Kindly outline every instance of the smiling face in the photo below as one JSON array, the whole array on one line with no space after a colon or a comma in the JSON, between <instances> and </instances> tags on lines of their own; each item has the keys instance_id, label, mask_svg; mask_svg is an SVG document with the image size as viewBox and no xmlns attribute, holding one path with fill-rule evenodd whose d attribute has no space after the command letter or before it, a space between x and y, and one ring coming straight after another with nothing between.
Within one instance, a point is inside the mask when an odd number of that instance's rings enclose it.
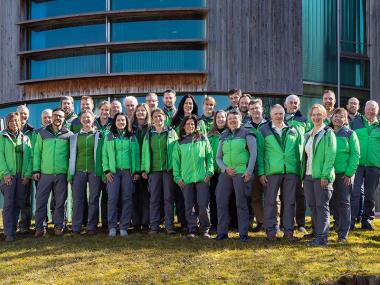
<instances>
[{"instance_id":1,"label":"smiling face","mask_svg":"<svg viewBox=\"0 0 380 285\"><path fill-rule=\"evenodd\" d=\"M66 115L67 115L71 114L74 110L74 106L72 101L67 99L66 99L62 101L61 102L61 107L64 111Z\"/></svg>"},{"instance_id":2,"label":"smiling face","mask_svg":"<svg viewBox=\"0 0 380 285\"><path fill-rule=\"evenodd\" d=\"M118 115L116 118L115 124L117 129L121 131L125 130L125 129L127 125L127 120L125 116L123 115Z\"/></svg>"},{"instance_id":3,"label":"smiling face","mask_svg":"<svg viewBox=\"0 0 380 285\"><path fill-rule=\"evenodd\" d=\"M92 100L87 98L88 99L81 99L80 104L81 111L88 110L92 111L94 106Z\"/></svg>"},{"instance_id":4,"label":"smiling face","mask_svg":"<svg viewBox=\"0 0 380 285\"><path fill-rule=\"evenodd\" d=\"M163 96L163 100L164 104L167 108L172 108L174 106L176 99L176 95L174 93L170 92L165 92Z\"/></svg>"},{"instance_id":5,"label":"smiling face","mask_svg":"<svg viewBox=\"0 0 380 285\"><path fill-rule=\"evenodd\" d=\"M300 100L296 97L289 97L286 104L286 109L287 113L293 114L297 112L299 110L300 106Z\"/></svg>"},{"instance_id":6,"label":"smiling face","mask_svg":"<svg viewBox=\"0 0 380 285\"><path fill-rule=\"evenodd\" d=\"M132 116L132 115L135 110L137 105L135 101L131 99L129 99L125 101L125 105L126 113L129 115L127 116Z\"/></svg>"},{"instance_id":7,"label":"smiling face","mask_svg":"<svg viewBox=\"0 0 380 285\"><path fill-rule=\"evenodd\" d=\"M378 114L379 110L379 106L373 101L368 101L365 106L365 117L366 117L368 121L373 122L376 118Z\"/></svg>"},{"instance_id":8,"label":"smiling face","mask_svg":"<svg viewBox=\"0 0 380 285\"><path fill-rule=\"evenodd\" d=\"M186 135L189 135L194 133L196 129L196 124L194 120L195 119L188 119L185 124L184 127L184 128Z\"/></svg>"},{"instance_id":9,"label":"smiling face","mask_svg":"<svg viewBox=\"0 0 380 285\"><path fill-rule=\"evenodd\" d=\"M136 108L136 118L139 120L146 120L147 116L147 111L144 106L138 106L140 107Z\"/></svg>"},{"instance_id":10,"label":"smiling face","mask_svg":"<svg viewBox=\"0 0 380 285\"><path fill-rule=\"evenodd\" d=\"M229 129L233 131L234 130L240 128L241 124L241 118L240 116L236 114L231 114L230 112L227 117L227 125Z\"/></svg>"},{"instance_id":11,"label":"smiling face","mask_svg":"<svg viewBox=\"0 0 380 285\"><path fill-rule=\"evenodd\" d=\"M314 107L311 112L310 115L312 121L314 125L314 127L320 127L323 123L327 116L323 111L316 107Z\"/></svg>"},{"instance_id":12,"label":"smiling face","mask_svg":"<svg viewBox=\"0 0 380 285\"><path fill-rule=\"evenodd\" d=\"M323 105L327 111L332 111L335 105L336 101L334 93L330 92L327 92L323 94Z\"/></svg>"},{"instance_id":13,"label":"smiling face","mask_svg":"<svg viewBox=\"0 0 380 285\"><path fill-rule=\"evenodd\" d=\"M332 122L334 127L338 127L339 128L343 126L343 125L347 123L347 118L344 114L343 112L338 112L334 114L332 118Z\"/></svg>"},{"instance_id":14,"label":"smiling face","mask_svg":"<svg viewBox=\"0 0 380 285\"><path fill-rule=\"evenodd\" d=\"M249 104L249 113L251 117L255 119L259 119L262 118L263 109L261 105L259 103Z\"/></svg>"},{"instance_id":15,"label":"smiling face","mask_svg":"<svg viewBox=\"0 0 380 285\"><path fill-rule=\"evenodd\" d=\"M157 108L158 106L158 98L156 94L148 94L146 97L146 104L149 106L150 110L153 110Z\"/></svg>"},{"instance_id":16,"label":"smiling face","mask_svg":"<svg viewBox=\"0 0 380 285\"><path fill-rule=\"evenodd\" d=\"M20 120L23 127L27 122L29 118L29 111L26 107L22 107L20 108L19 108L18 112L20 115Z\"/></svg>"},{"instance_id":17,"label":"smiling face","mask_svg":"<svg viewBox=\"0 0 380 285\"><path fill-rule=\"evenodd\" d=\"M103 119L108 119L110 116L110 106L106 104L104 104L100 107L99 111L100 117Z\"/></svg>"},{"instance_id":18,"label":"smiling face","mask_svg":"<svg viewBox=\"0 0 380 285\"><path fill-rule=\"evenodd\" d=\"M82 114L80 120L82 125L84 129L88 129L92 128L94 120L94 116L90 113L85 112L87 113Z\"/></svg>"},{"instance_id":19,"label":"smiling face","mask_svg":"<svg viewBox=\"0 0 380 285\"><path fill-rule=\"evenodd\" d=\"M20 131L21 121L19 116L14 115L8 120L8 124L7 126L10 131L14 133L16 133Z\"/></svg>"},{"instance_id":20,"label":"smiling face","mask_svg":"<svg viewBox=\"0 0 380 285\"><path fill-rule=\"evenodd\" d=\"M280 125L282 124L284 120L284 114L285 116L284 109L283 109L279 107L273 107L270 113L271 119L275 125Z\"/></svg>"},{"instance_id":21,"label":"smiling face","mask_svg":"<svg viewBox=\"0 0 380 285\"><path fill-rule=\"evenodd\" d=\"M65 115L66 114L62 111L58 110L52 113L52 123L56 128L60 129L62 126L64 121Z\"/></svg>"},{"instance_id":22,"label":"smiling face","mask_svg":"<svg viewBox=\"0 0 380 285\"><path fill-rule=\"evenodd\" d=\"M191 98L187 98L184 103L183 108L184 114L187 115L191 115L194 106L193 101Z\"/></svg>"},{"instance_id":23,"label":"smiling face","mask_svg":"<svg viewBox=\"0 0 380 285\"><path fill-rule=\"evenodd\" d=\"M46 112L41 115L41 120L42 124L44 127L52 123L52 113L50 112Z\"/></svg>"},{"instance_id":24,"label":"smiling face","mask_svg":"<svg viewBox=\"0 0 380 285\"><path fill-rule=\"evenodd\" d=\"M158 111L157 111L155 112L154 112L152 117L154 126L157 128L162 129L164 126L164 124L166 116L162 113Z\"/></svg>"},{"instance_id":25,"label":"smiling face","mask_svg":"<svg viewBox=\"0 0 380 285\"><path fill-rule=\"evenodd\" d=\"M122 111L122 106L120 102L118 101L113 101L111 104L111 115L112 117L116 115L117 113L121 113Z\"/></svg>"},{"instance_id":26,"label":"smiling face","mask_svg":"<svg viewBox=\"0 0 380 285\"><path fill-rule=\"evenodd\" d=\"M245 97L241 97L239 101L239 108L240 112L245 113L249 112L248 111L248 108L250 100L250 98L246 96Z\"/></svg>"},{"instance_id":27,"label":"smiling face","mask_svg":"<svg viewBox=\"0 0 380 285\"><path fill-rule=\"evenodd\" d=\"M203 111L205 116L208 117L212 116L213 113L215 108L215 103L213 101L209 100L208 100L204 102L203 107Z\"/></svg>"},{"instance_id":28,"label":"smiling face","mask_svg":"<svg viewBox=\"0 0 380 285\"><path fill-rule=\"evenodd\" d=\"M360 106L359 105L359 100L356 98L350 98L347 103L347 105L346 107L348 112L352 115L356 115L358 111Z\"/></svg>"},{"instance_id":29,"label":"smiling face","mask_svg":"<svg viewBox=\"0 0 380 285\"><path fill-rule=\"evenodd\" d=\"M226 127L227 117L226 118L226 113L224 112L219 112L216 116L216 124L218 129L222 129Z\"/></svg>"},{"instance_id":30,"label":"smiling face","mask_svg":"<svg viewBox=\"0 0 380 285\"><path fill-rule=\"evenodd\" d=\"M238 107L239 103L240 96L236 93L229 95L230 106L234 107Z\"/></svg>"}]
</instances>

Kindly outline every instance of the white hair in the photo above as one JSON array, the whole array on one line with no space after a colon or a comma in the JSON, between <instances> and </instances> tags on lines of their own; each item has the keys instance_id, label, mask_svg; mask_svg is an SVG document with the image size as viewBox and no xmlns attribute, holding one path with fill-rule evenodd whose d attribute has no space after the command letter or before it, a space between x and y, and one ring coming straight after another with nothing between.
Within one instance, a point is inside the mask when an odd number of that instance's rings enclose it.
<instances>
[{"instance_id":1,"label":"white hair","mask_svg":"<svg viewBox=\"0 0 380 285\"><path fill-rule=\"evenodd\" d=\"M290 95L286 97L284 104L285 108L286 107L289 101L289 100L294 99L298 101L299 102L300 102L300 98L296 95L294 94L290 94Z\"/></svg>"},{"instance_id":2,"label":"white hair","mask_svg":"<svg viewBox=\"0 0 380 285\"><path fill-rule=\"evenodd\" d=\"M52 109L46 109L41 112L41 118L43 115L50 114L51 116L52 112Z\"/></svg>"},{"instance_id":3,"label":"white hair","mask_svg":"<svg viewBox=\"0 0 380 285\"><path fill-rule=\"evenodd\" d=\"M20 112L22 110L26 110L29 114L29 109L28 108L25 104L23 105L19 105L16 110L16 112Z\"/></svg>"},{"instance_id":4,"label":"white hair","mask_svg":"<svg viewBox=\"0 0 380 285\"><path fill-rule=\"evenodd\" d=\"M126 96L125 98L125 102L124 100L125 104L127 101L133 101L135 104L136 106L138 103L138 101L136 97L132 96Z\"/></svg>"},{"instance_id":5,"label":"white hair","mask_svg":"<svg viewBox=\"0 0 380 285\"><path fill-rule=\"evenodd\" d=\"M379 109L379 106L377 102L373 100L370 100L366 102L365 106L367 107L368 104L373 104L375 107L378 113Z\"/></svg>"}]
</instances>

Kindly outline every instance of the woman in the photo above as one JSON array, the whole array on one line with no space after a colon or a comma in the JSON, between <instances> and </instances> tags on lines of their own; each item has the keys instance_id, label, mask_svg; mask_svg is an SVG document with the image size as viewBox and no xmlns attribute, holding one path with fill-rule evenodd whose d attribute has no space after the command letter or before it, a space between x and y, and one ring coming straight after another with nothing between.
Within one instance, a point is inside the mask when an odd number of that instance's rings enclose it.
<instances>
[{"instance_id":1,"label":"woman","mask_svg":"<svg viewBox=\"0 0 380 285\"><path fill-rule=\"evenodd\" d=\"M206 134L207 134L213 129L214 125L214 116L216 104L216 102L214 98L210 96L206 96L203 103L203 114L200 119L199 121L204 125Z\"/></svg>"},{"instance_id":2,"label":"woman","mask_svg":"<svg viewBox=\"0 0 380 285\"><path fill-rule=\"evenodd\" d=\"M200 235L205 238L210 238L209 231L210 226L209 203L209 183L214 171L213 166L213 156L211 146L206 136L202 135L197 130L197 118L194 114L183 120L180 129L180 137L174 146L173 157L173 174L174 180L182 190L185 203L185 208L188 231L188 237L195 237L197 222L197 216L195 212L195 205L198 204L200 227Z\"/></svg>"},{"instance_id":3,"label":"woman","mask_svg":"<svg viewBox=\"0 0 380 285\"><path fill-rule=\"evenodd\" d=\"M147 229L149 224L149 195L147 181L146 179L139 179L136 183L135 193L133 195L133 209L132 222L135 230ZM133 124L132 126L133 132L137 139L139 144L139 148L142 149L142 145L147 131L151 125L151 117L148 105L144 103L137 105L135 111L133 115ZM141 154L140 157L141 160Z\"/></svg>"},{"instance_id":4,"label":"woman","mask_svg":"<svg viewBox=\"0 0 380 285\"><path fill-rule=\"evenodd\" d=\"M324 124L327 117L326 109L321 104L316 104L311 107L310 116L313 125L313 129L305 134L304 149L303 155L304 155L302 171L304 189L306 200L311 211L314 234L314 239L307 245L312 246L323 246L327 245L327 241L329 226L329 202L331 198L333 189L333 184L335 177L334 164L336 153L336 139L333 130Z\"/></svg>"},{"instance_id":5,"label":"woman","mask_svg":"<svg viewBox=\"0 0 380 285\"><path fill-rule=\"evenodd\" d=\"M235 191L238 220L239 239L242 241L248 241L249 215L249 211L247 201L251 194L251 181L256 160L257 151L256 146L256 141L254 135L247 129L242 126L242 118L240 112L234 110L227 113L227 125L228 129L221 135L218 147L217 156L216 160L221 172L216 190L216 196L218 213L217 240L221 240L228 239L229 211L229 202L232 191Z\"/></svg>"},{"instance_id":6,"label":"woman","mask_svg":"<svg viewBox=\"0 0 380 285\"><path fill-rule=\"evenodd\" d=\"M215 192L219 177L220 171L216 162L216 158L219 141L221 135L226 128L226 124L227 114L224 110L219 110L214 114L213 126L212 130L208 134L208 138L213 151L214 163L214 174L211 179L209 188L210 192L210 216L211 228L216 230L217 224L217 209Z\"/></svg>"},{"instance_id":7,"label":"woman","mask_svg":"<svg viewBox=\"0 0 380 285\"><path fill-rule=\"evenodd\" d=\"M101 134L94 129L94 123L95 117L91 110L85 110L81 112L80 119L82 127L79 132L70 137L69 182L72 183L73 202L72 225L72 230L74 234L80 234L81 230L82 224L87 224L87 232L90 236L96 234L97 227L99 219L99 202L102 171L101 166L101 145L100 140ZM88 221L84 221L85 217L83 208L85 199L87 201L87 182L89 186Z\"/></svg>"},{"instance_id":8,"label":"woman","mask_svg":"<svg viewBox=\"0 0 380 285\"><path fill-rule=\"evenodd\" d=\"M333 213L335 222L335 228L338 234L338 242L346 242L347 240L351 222L351 215L350 200L353 184L353 177L356 172L359 162L360 151L359 142L356 133L347 127L349 123L348 118L348 114L346 110L342 108L336 108L332 115L332 122L330 126L333 127L336 138L337 151L334 165L336 178L333 184L333 192L330 205L332 207L331 212Z\"/></svg>"},{"instance_id":9,"label":"woman","mask_svg":"<svg viewBox=\"0 0 380 285\"><path fill-rule=\"evenodd\" d=\"M24 194L31 177L32 167L32 162L31 143L28 137L21 132L21 125L20 114L16 112L13 112L8 114L6 119L7 127L0 135L0 178L1 182L0 187L4 197L3 214L3 220L5 241L10 242L14 241L16 233L18 219L20 214L21 207L23 204Z\"/></svg>"},{"instance_id":10,"label":"woman","mask_svg":"<svg viewBox=\"0 0 380 285\"><path fill-rule=\"evenodd\" d=\"M150 195L150 202L149 206L150 216L150 230L149 234L154 234L158 233L161 219L160 211L161 207L161 197L163 196L164 203L165 223L165 227L168 234L175 234L173 222L174 216L173 212L174 200L174 186L172 172L172 156L174 144L178 137L174 130L165 126L166 115L162 109L158 108L152 111L153 126L147 132L145 136L142 148L142 163L141 167L143 179L148 179L148 188Z\"/></svg>"},{"instance_id":11,"label":"woman","mask_svg":"<svg viewBox=\"0 0 380 285\"><path fill-rule=\"evenodd\" d=\"M122 113L117 113L111 126L110 132L105 140L102 152L102 158L103 170L107 181L108 203L108 217L109 237L116 237L116 229L118 218L119 218L120 235L123 237L129 236L127 230L129 226L132 215L133 206L132 205L132 197L134 190L133 181L137 181L140 175L136 174L140 171L140 152L137 139L133 134L129 132L128 119L126 114ZM118 217L118 209L119 203L121 206L120 216Z\"/></svg>"}]
</instances>

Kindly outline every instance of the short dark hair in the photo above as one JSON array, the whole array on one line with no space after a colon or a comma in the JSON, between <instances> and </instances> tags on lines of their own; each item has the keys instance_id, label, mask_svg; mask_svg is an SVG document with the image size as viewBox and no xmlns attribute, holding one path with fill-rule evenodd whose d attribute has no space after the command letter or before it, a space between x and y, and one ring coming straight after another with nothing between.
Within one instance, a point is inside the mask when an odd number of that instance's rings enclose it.
<instances>
[{"instance_id":1,"label":"short dark hair","mask_svg":"<svg viewBox=\"0 0 380 285\"><path fill-rule=\"evenodd\" d=\"M240 98L242 95L242 90L237 88L235 88L228 91L228 96L235 94L237 94Z\"/></svg>"},{"instance_id":2,"label":"short dark hair","mask_svg":"<svg viewBox=\"0 0 380 285\"><path fill-rule=\"evenodd\" d=\"M64 110L63 109L59 107L60 108L56 108L52 110L52 113L59 111L64 112Z\"/></svg>"},{"instance_id":3,"label":"short dark hair","mask_svg":"<svg viewBox=\"0 0 380 285\"><path fill-rule=\"evenodd\" d=\"M176 91L172 89L168 89L164 91L163 94L168 93L173 93L176 97Z\"/></svg>"}]
</instances>

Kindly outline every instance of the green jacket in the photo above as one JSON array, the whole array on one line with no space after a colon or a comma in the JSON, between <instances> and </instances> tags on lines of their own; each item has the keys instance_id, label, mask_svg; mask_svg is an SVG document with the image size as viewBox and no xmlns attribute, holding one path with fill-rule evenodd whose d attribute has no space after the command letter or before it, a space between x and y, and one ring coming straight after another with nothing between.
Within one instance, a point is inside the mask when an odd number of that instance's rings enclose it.
<instances>
[{"instance_id":1,"label":"green jacket","mask_svg":"<svg viewBox=\"0 0 380 285\"><path fill-rule=\"evenodd\" d=\"M196 138L192 135L188 135L181 140L176 142L173 151L173 176L174 180L177 184L181 179L186 184L202 182L206 176L212 177L214 170L212 149L207 137L201 134L199 138Z\"/></svg>"},{"instance_id":2,"label":"green jacket","mask_svg":"<svg viewBox=\"0 0 380 285\"><path fill-rule=\"evenodd\" d=\"M277 133L272 126L272 121L260 127L256 135L257 143L257 159L258 175L260 176L264 175L287 174L293 174L300 175L301 147L301 139L299 133L294 127L286 126L282 131L282 137Z\"/></svg>"},{"instance_id":3,"label":"green jacket","mask_svg":"<svg viewBox=\"0 0 380 285\"><path fill-rule=\"evenodd\" d=\"M0 133L0 179L1 181L6 176L15 176L17 171L16 158L16 145L7 130ZM24 178L30 178L32 171L32 152L31 143L29 137L23 134L19 134L22 136L21 138L23 150L22 159L22 170L21 176Z\"/></svg>"},{"instance_id":4,"label":"green jacket","mask_svg":"<svg viewBox=\"0 0 380 285\"><path fill-rule=\"evenodd\" d=\"M258 125L253 122L251 118L250 118L245 122L244 127L251 131L251 133L252 133L256 136L257 133L259 128L268 122L263 118L261 122Z\"/></svg>"},{"instance_id":5,"label":"green jacket","mask_svg":"<svg viewBox=\"0 0 380 285\"><path fill-rule=\"evenodd\" d=\"M343 174L351 178L355 173L357 169L359 163L360 151L359 142L357 136L355 132L346 127L342 127L337 133L335 133L337 144L337 149L335 161L334 166L336 174Z\"/></svg>"},{"instance_id":6,"label":"green jacket","mask_svg":"<svg viewBox=\"0 0 380 285\"><path fill-rule=\"evenodd\" d=\"M221 134L225 129L221 130L223 131L215 131L209 133L208 136L209 141L213 152L213 156L214 174L221 171L220 170L218 166L216 161L216 157L218 149L219 142Z\"/></svg>"},{"instance_id":7,"label":"green jacket","mask_svg":"<svg viewBox=\"0 0 380 285\"><path fill-rule=\"evenodd\" d=\"M140 171L140 151L138 141L134 135L127 137L119 135L115 136L112 132L109 132L104 142L102 153L102 165L104 173L106 174L110 172L114 174L119 170L130 170L131 174L133 175Z\"/></svg>"},{"instance_id":8,"label":"green jacket","mask_svg":"<svg viewBox=\"0 0 380 285\"><path fill-rule=\"evenodd\" d=\"M69 142L70 136L74 134L65 128L62 128L58 133L54 133L51 125L49 125L38 133L33 152L33 173L52 174L54 175L59 174L68 174L69 156Z\"/></svg>"},{"instance_id":9,"label":"green jacket","mask_svg":"<svg viewBox=\"0 0 380 285\"><path fill-rule=\"evenodd\" d=\"M75 112L72 112L72 113L68 115L65 119L64 126L64 128L69 129L70 129L72 121L78 117L77 113L76 115Z\"/></svg>"},{"instance_id":10,"label":"green jacket","mask_svg":"<svg viewBox=\"0 0 380 285\"><path fill-rule=\"evenodd\" d=\"M82 128L82 125L80 121L81 112L80 114L79 112L78 117L74 118L71 122L70 126L70 130L74 133L78 133Z\"/></svg>"},{"instance_id":11,"label":"green jacket","mask_svg":"<svg viewBox=\"0 0 380 285\"><path fill-rule=\"evenodd\" d=\"M167 127L171 126L172 120L172 119L176 113L177 111L176 107L174 105L172 109L169 109L166 107L163 108L164 113L166 114L165 125Z\"/></svg>"},{"instance_id":12,"label":"green jacket","mask_svg":"<svg viewBox=\"0 0 380 285\"><path fill-rule=\"evenodd\" d=\"M297 112L293 114L289 113L286 113L285 116L285 123L288 125L293 127L297 130L301 137L301 140L303 140L304 136L305 133L310 130L310 123L309 123L307 118L303 116L299 110Z\"/></svg>"},{"instance_id":13,"label":"green jacket","mask_svg":"<svg viewBox=\"0 0 380 285\"><path fill-rule=\"evenodd\" d=\"M151 154L152 150L151 145L151 137L158 133L154 130L154 126L147 131L147 132L144 138L143 144L142 147L142 155L141 170L142 172L146 172L148 175L151 171ZM167 139L166 146L167 150L166 163L167 161L166 170L171 172L172 168L172 156L174 145L178 138L178 137L174 129L165 127L166 128L162 131L167 133Z\"/></svg>"},{"instance_id":14,"label":"green jacket","mask_svg":"<svg viewBox=\"0 0 380 285\"><path fill-rule=\"evenodd\" d=\"M375 167L380 168L380 124L377 119L373 124L370 124L364 115L353 120L350 125L351 129L354 130L357 135L359 141L360 149L360 156L359 165L366 167Z\"/></svg>"},{"instance_id":15,"label":"green jacket","mask_svg":"<svg viewBox=\"0 0 380 285\"><path fill-rule=\"evenodd\" d=\"M335 179L335 172L334 165L336 154L336 138L334 133L331 128L327 126L317 134L314 140L313 145L312 177L314 179L325 179L332 183ZM303 157L301 171L303 179L306 169L307 156L305 150L301 153ZM312 130L305 134L304 145L306 145L311 136Z\"/></svg>"},{"instance_id":16,"label":"green jacket","mask_svg":"<svg viewBox=\"0 0 380 285\"><path fill-rule=\"evenodd\" d=\"M101 140L101 134L99 131L95 132L95 137L93 153L94 153L94 161L93 161L95 168L95 172L96 176L102 177L103 172L102 169L102 161L101 157L102 153ZM76 169L77 152L78 144L78 137L79 133L76 133L70 137L70 148L69 169L69 181L72 181L73 176L75 175Z\"/></svg>"},{"instance_id":17,"label":"green jacket","mask_svg":"<svg viewBox=\"0 0 380 285\"><path fill-rule=\"evenodd\" d=\"M200 118L198 123L203 122L204 128L204 130L202 130L203 133L208 134L213 128L214 119L214 115L210 116L212 117L207 117L204 115L203 114Z\"/></svg>"}]
</instances>

